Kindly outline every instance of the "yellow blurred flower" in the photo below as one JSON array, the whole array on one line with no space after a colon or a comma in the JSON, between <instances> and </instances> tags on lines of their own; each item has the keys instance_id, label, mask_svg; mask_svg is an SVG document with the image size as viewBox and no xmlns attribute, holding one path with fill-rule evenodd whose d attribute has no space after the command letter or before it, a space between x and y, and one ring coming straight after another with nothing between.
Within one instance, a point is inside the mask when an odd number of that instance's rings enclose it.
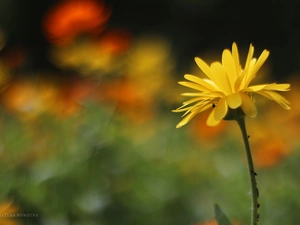
<instances>
[{"instance_id":1,"label":"yellow blurred flower","mask_svg":"<svg viewBox=\"0 0 300 225\"><path fill-rule=\"evenodd\" d=\"M277 83L249 86L250 82L255 78L256 74L267 58L269 54L268 50L264 50L258 59L253 58L254 48L251 44L244 68L241 67L239 58L238 49L236 43L233 43L231 52L227 49L224 50L222 56L222 63L218 62L214 62L209 66L201 59L197 57L195 59L196 63L209 79L203 79L194 75L186 74L184 77L189 81L181 81L180 84L198 91L193 93L184 93L181 95L191 97L193 98L184 102L182 106L172 112L185 112L183 116L184 117L177 126L177 129L189 122L196 114L212 108L212 110L206 122L210 126L215 126L219 124L222 119L224 119L228 111L228 107L232 109L236 109L240 107L245 115L253 118L258 114L253 99L254 92L276 102L286 109L290 109L289 102L283 97L274 91L286 91L290 90L290 84L275 84Z\"/></svg>"},{"instance_id":2,"label":"yellow blurred flower","mask_svg":"<svg viewBox=\"0 0 300 225\"><path fill-rule=\"evenodd\" d=\"M171 55L171 47L167 40L161 37L155 36L140 36L134 43L128 54L128 60L125 68L124 69L127 78L139 84L141 88L140 88L139 92L144 92L145 95L153 95L158 94L159 98L160 98L169 93L165 90L169 88L172 83L172 77L174 65Z\"/></svg>"},{"instance_id":3,"label":"yellow blurred flower","mask_svg":"<svg viewBox=\"0 0 300 225\"><path fill-rule=\"evenodd\" d=\"M67 116L70 116L79 111L83 106L82 102L89 98L93 98L96 92L96 84L89 80L79 77L70 78L66 80L62 80L47 78L46 77L35 80L30 78L16 79L10 84L2 94L0 100L4 107L10 111L18 115L22 119L27 120L34 119L43 114L58 116L59 118L63 118Z\"/></svg>"},{"instance_id":4,"label":"yellow blurred flower","mask_svg":"<svg viewBox=\"0 0 300 225\"><path fill-rule=\"evenodd\" d=\"M130 35L128 32L120 30L114 30L107 32L99 38L94 40L87 39L83 39L75 42L67 46L57 48L53 48L50 53L50 57L53 63L59 67L63 69L69 69L77 71L82 75L95 75L95 74L99 77L103 76L103 74L111 73L117 71L121 68L124 63L124 59L122 56L130 46Z\"/></svg>"},{"instance_id":5,"label":"yellow blurred flower","mask_svg":"<svg viewBox=\"0 0 300 225\"><path fill-rule=\"evenodd\" d=\"M16 225L20 224L14 217L16 213L17 213L19 208L18 207L14 205L12 201L6 201L0 204L0 225Z\"/></svg>"}]
</instances>

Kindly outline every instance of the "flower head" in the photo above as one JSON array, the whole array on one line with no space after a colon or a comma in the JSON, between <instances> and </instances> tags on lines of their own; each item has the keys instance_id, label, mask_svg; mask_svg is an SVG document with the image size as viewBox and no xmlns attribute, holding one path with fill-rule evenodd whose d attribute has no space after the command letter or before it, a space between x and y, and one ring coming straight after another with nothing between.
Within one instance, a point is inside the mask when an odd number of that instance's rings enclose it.
<instances>
[{"instance_id":1,"label":"flower head","mask_svg":"<svg viewBox=\"0 0 300 225\"><path fill-rule=\"evenodd\" d=\"M201 78L194 75L187 74L183 76L189 81L182 81L178 83L180 84L198 91L191 93L184 93L181 95L191 97L191 99L184 102L182 106L172 112L185 112L183 116L184 117L177 126L177 129L189 122L196 114L212 108L212 110L206 122L208 126L216 126L227 114L229 109L236 109L241 108L244 114L252 118L254 118L257 114L257 110L253 100L254 92L276 102L284 108L286 109L290 109L290 103L275 91L289 91L290 84L275 84L277 83L248 86L255 77L257 72L266 60L270 52L266 50L263 51L258 59L254 58L253 59L254 47L250 45L248 54L244 68L240 65L238 50L236 43L233 43L231 52L227 49L224 50L222 56L222 62L214 62L209 66L201 59L197 57L195 58L195 62L209 79L205 78Z\"/></svg>"}]
</instances>

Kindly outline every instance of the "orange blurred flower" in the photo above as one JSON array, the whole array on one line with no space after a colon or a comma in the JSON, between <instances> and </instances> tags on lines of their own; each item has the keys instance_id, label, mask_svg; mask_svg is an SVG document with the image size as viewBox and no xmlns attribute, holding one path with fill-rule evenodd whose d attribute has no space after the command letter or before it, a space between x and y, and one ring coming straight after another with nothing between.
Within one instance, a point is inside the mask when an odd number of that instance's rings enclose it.
<instances>
[{"instance_id":1,"label":"orange blurred flower","mask_svg":"<svg viewBox=\"0 0 300 225\"><path fill-rule=\"evenodd\" d=\"M196 120L192 126L192 130L193 134L197 140L205 141L210 142L215 142L215 138L220 138L220 133L224 132L224 131L226 127L226 121L221 121L219 125L220 126L214 127L207 126L205 122L209 113L208 112L204 112L194 119Z\"/></svg>"},{"instance_id":2,"label":"orange blurred flower","mask_svg":"<svg viewBox=\"0 0 300 225\"><path fill-rule=\"evenodd\" d=\"M270 137L266 135L265 138L255 143L254 144L252 148L253 150L253 156L256 166L260 168L264 168L274 166L276 165L289 154L289 150L288 147L281 138L276 137L270 138Z\"/></svg>"},{"instance_id":3,"label":"orange blurred flower","mask_svg":"<svg viewBox=\"0 0 300 225\"><path fill-rule=\"evenodd\" d=\"M205 222L199 223L195 224L197 225L218 225L216 220L210 220ZM239 222L235 221L234 220L233 225L241 225Z\"/></svg>"},{"instance_id":4,"label":"orange blurred flower","mask_svg":"<svg viewBox=\"0 0 300 225\"><path fill-rule=\"evenodd\" d=\"M43 22L43 26L47 37L49 41L55 44L62 45L70 43L77 36L81 34L98 35L104 28L105 23L109 19L110 15L110 11L103 2L94 0L66 0L53 7L48 13L45 18Z\"/></svg>"},{"instance_id":5,"label":"orange blurred flower","mask_svg":"<svg viewBox=\"0 0 300 225\"><path fill-rule=\"evenodd\" d=\"M0 204L0 225L17 225L20 223L13 217L17 216L15 214L17 213L19 209L18 207L14 205L12 201L6 201Z\"/></svg>"},{"instance_id":6,"label":"orange blurred flower","mask_svg":"<svg viewBox=\"0 0 300 225\"><path fill-rule=\"evenodd\" d=\"M295 147L299 146L300 121L300 106L299 101L300 79L300 73L292 75L289 79L289 82L293 84L293 87L287 96L290 100L292 105L293 105L293 109L289 111L287 115L283 118L278 115L276 116L279 118L277 122L281 121L282 127L284 128L284 132L282 132L282 130L277 131L282 133L288 141L293 147ZM274 112L276 112L275 109Z\"/></svg>"},{"instance_id":7,"label":"orange blurred flower","mask_svg":"<svg viewBox=\"0 0 300 225\"><path fill-rule=\"evenodd\" d=\"M252 143L253 160L257 168L265 168L275 166L282 162L286 158L291 155L293 149L291 143L290 127L288 125L287 121L287 117L282 117L280 111L272 105L266 102L265 106L269 111L268 115L262 114L254 121L248 125L248 129L250 136L250 140ZM268 126L265 125L268 124Z\"/></svg>"},{"instance_id":8,"label":"orange blurred flower","mask_svg":"<svg viewBox=\"0 0 300 225\"><path fill-rule=\"evenodd\" d=\"M217 225L217 222L214 220L210 220L212 221L205 221L207 222L196 224L199 225Z\"/></svg>"},{"instance_id":9,"label":"orange blurred flower","mask_svg":"<svg viewBox=\"0 0 300 225\"><path fill-rule=\"evenodd\" d=\"M78 78L72 78L74 79L69 79L64 82L60 87L60 89L57 96L57 102L56 106L54 110L56 115L60 116L69 116L79 111L82 107L81 103L86 99L93 96L95 93L96 88L95 84L91 81L86 79Z\"/></svg>"},{"instance_id":10,"label":"orange blurred flower","mask_svg":"<svg viewBox=\"0 0 300 225\"><path fill-rule=\"evenodd\" d=\"M141 87L139 84L129 80L117 80L111 81L106 82L100 86L100 100L106 104L117 104L116 111L128 118L137 123L146 121L150 119L153 115L153 101L151 97L140 92Z\"/></svg>"},{"instance_id":11,"label":"orange blurred flower","mask_svg":"<svg viewBox=\"0 0 300 225\"><path fill-rule=\"evenodd\" d=\"M268 109L268 115L262 113L253 123L248 123L248 130L251 136L255 135L253 139L251 138L254 162L257 167L266 168L275 166L283 162L288 157L290 157L299 146L299 136L300 108L298 102L299 96L300 80L297 75L292 77L288 80L294 87L286 94L286 96L294 107L286 113L286 116L282 117L282 109L279 109L274 105L267 102L256 102L259 104L264 105L265 109Z\"/></svg>"},{"instance_id":12,"label":"orange blurred flower","mask_svg":"<svg viewBox=\"0 0 300 225\"><path fill-rule=\"evenodd\" d=\"M86 99L93 96L95 93L96 87L93 81L82 78L76 78L72 77L64 81L60 80L53 80L46 78L38 81L30 78L18 79L12 82L3 93L1 99L4 107L26 120L29 119L33 119L42 114L47 113L45 114L55 115L60 117L69 116L79 111L82 107L81 103Z\"/></svg>"},{"instance_id":13,"label":"orange blurred flower","mask_svg":"<svg viewBox=\"0 0 300 225\"><path fill-rule=\"evenodd\" d=\"M56 87L52 84L45 82L41 82L43 81L38 82L34 80L28 79L19 79L12 82L2 94L2 102L5 107L18 115L23 119L31 119L43 113L47 112L52 109L56 101L56 97L57 91Z\"/></svg>"}]
</instances>

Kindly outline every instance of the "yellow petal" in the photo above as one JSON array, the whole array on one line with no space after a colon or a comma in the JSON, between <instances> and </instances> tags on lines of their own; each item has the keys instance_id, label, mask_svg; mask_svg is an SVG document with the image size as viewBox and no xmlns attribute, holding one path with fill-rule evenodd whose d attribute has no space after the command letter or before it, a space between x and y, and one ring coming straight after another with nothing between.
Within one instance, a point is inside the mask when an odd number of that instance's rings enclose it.
<instances>
[{"instance_id":1,"label":"yellow petal","mask_svg":"<svg viewBox=\"0 0 300 225\"><path fill-rule=\"evenodd\" d=\"M221 93L221 90L215 82L209 79L204 78L203 81L207 82L209 84L214 87L214 88L216 91L220 91ZM224 96L224 93L223 94Z\"/></svg>"},{"instance_id":2,"label":"yellow petal","mask_svg":"<svg viewBox=\"0 0 300 225\"><path fill-rule=\"evenodd\" d=\"M259 94L265 97L275 101L276 102L284 108L288 110L291 109L290 104L290 102L282 96L279 94L273 91L261 90L263 91L256 92Z\"/></svg>"},{"instance_id":3,"label":"yellow petal","mask_svg":"<svg viewBox=\"0 0 300 225\"><path fill-rule=\"evenodd\" d=\"M234 91L236 92L241 91L244 87L243 85L242 87L242 82L245 77L245 72L247 71L243 70L239 76L237 78L234 85Z\"/></svg>"},{"instance_id":4,"label":"yellow petal","mask_svg":"<svg viewBox=\"0 0 300 225\"><path fill-rule=\"evenodd\" d=\"M201 96L204 94L201 92L198 92L194 93L181 93L182 96L194 97L197 96Z\"/></svg>"},{"instance_id":5,"label":"yellow petal","mask_svg":"<svg viewBox=\"0 0 300 225\"><path fill-rule=\"evenodd\" d=\"M253 77L264 63L268 57L269 56L269 52L268 50L264 50L258 59L252 71L253 75Z\"/></svg>"},{"instance_id":6,"label":"yellow petal","mask_svg":"<svg viewBox=\"0 0 300 225\"><path fill-rule=\"evenodd\" d=\"M189 122L195 115L208 109L212 107L211 103L208 102L206 103L201 102L201 103L196 104L196 105L184 108L180 108L184 106L182 106L179 108L175 110L171 110L174 112L178 112L187 111L181 116L184 117L179 123L176 127L179 128Z\"/></svg>"},{"instance_id":7,"label":"yellow petal","mask_svg":"<svg viewBox=\"0 0 300 225\"><path fill-rule=\"evenodd\" d=\"M210 68L203 60L197 57L195 57L195 61L196 63L203 72L211 79L212 76Z\"/></svg>"},{"instance_id":8,"label":"yellow petal","mask_svg":"<svg viewBox=\"0 0 300 225\"><path fill-rule=\"evenodd\" d=\"M197 98L192 98L184 102L183 101L183 105L186 105L184 106L191 104L195 102L198 102L203 100L203 97L195 97Z\"/></svg>"},{"instance_id":9,"label":"yellow petal","mask_svg":"<svg viewBox=\"0 0 300 225\"><path fill-rule=\"evenodd\" d=\"M240 86L242 88L246 88L251 81L252 80L248 77L251 75L253 68L254 67L257 60L255 59L257 58L252 58L250 61L249 65L248 66L247 71L246 69L244 74L243 72L244 76L243 75L242 80ZM249 79L249 83L248 81Z\"/></svg>"},{"instance_id":10,"label":"yellow petal","mask_svg":"<svg viewBox=\"0 0 300 225\"><path fill-rule=\"evenodd\" d=\"M232 92L232 91L229 79L227 75L226 74L224 67L219 62L215 62L211 64L212 78L211 78L221 90L222 91L227 94L233 93Z\"/></svg>"},{"instance_id":11,"label":"yellow petal","mask_svg":"<svg viewBox=\"0 0 300 225\"><path fill-rule=\"evenodd\" d=\"M277 91L289 91L290 89L290 84L279 84L273 83L275 84L270 84L265 87L264 90Z\"/></svg>"},{"instance_id":12,"label":"yellow petal","mask_svg":"<svg viewBox=\"0 0 300 225\"><path fill-rule=\"evenodd\" d=\"M218 103L215 108L215 111L214 116L216 120L222 120L225 116L227 114L228 108L226 101L226 99L225 98L221 98L218 102Z\"/></svg>"},{"instance_id":13,"label":"yellow petal","mask_svg":"<svg viewBox=\"0 0 300 225\"><path fill-rule=\"evenodd\" d=\"M246 92L257 92L261 90L276 91L289 91L290 89L290 84L278 84L275 83L271 84L267 84L257 85L251 86L243 90Z\"/></svg>"},{"instance_id":14,"label":"yellow petal","mask_svg":"<svg viewBox=\"0 0 300 225\"><path fill-rule=\"evenodd\" d=\"M208 117L206 123L208 126L215 126L219 124L220 122L220 120L216 120L214 114L215 116L215 108L214 108Z\"/></svg>"},{"instance_id":15,"label":"yellow petal","mask_svg":"<svg viewBox=\"0 0 300 225\"><path fill-rule=\"evenodd\" d=\"M207 88L202 86L202 85L197 84L195 83L184 81L179 81L181 82L177 82L181 85L187 87L203 92L207 91Z\"/></svg>"},{"instance_id":16,"label":"yellow petal","mask_svg":"<svg viewBox=\"0 0 300 225\"><path fill-rule=\"evenodd\" d=\"M194 112L190 113L186 116L177 124L176 128L179 128L185 125L197 114L199 113L197 112Z\"/></svg>"},{"instance_id":17,"label":"yellow petal","mask_svg":"<svg viewBox=\"0 0 300 225\"><path fill-rule=\"evenodd\" d=\"M209 91L216 91L216 89L211 85L202 79L196 76L188 74L186 74L185 73L184 78L188 80L196 83L202 86L204 87L202 88L206 88Z\"/></svg>"},{"instance_id":18,"label":"yellow petal","mask_svg":"<svg viewBox=\"0 0 300 225\"><path fill-rule=\"evenodd\" d=\"M234 61L230 51L227 49L226 48L223 52L222 57L222 64L226 72L227 76L229 79L231 88L233 88L237 75L236 72Z\"/></svg>"},{"instance_id":19,"label":"yellow petal","mask_svg":"<svg viewBox=\"0 0 300 225\"><path fill-rule=\"evenodd\" d=\"M187 115L187 114L191 112L192 113L197 112L195 113L200 113L212 107L212 104L209 102L201 102L197 103L197 104L190 107L186 108L187 109L185 113L181 116L183 117Z\"/></svg>"},{"instance_id":20,"label":"yellow petal","mask_svg":"<svg viewBox=\"0 0 300 225\"><path fill-rule=\"evenodd\" d=\"M241 97L239 93L234 93L226 97L226 101L227 101L229 107L233 109L235 109L239 107L240 105L241 107L242 101Z\"/></svg>"},{"instance_id":21,"label":"yellow petal","mask_svg":"<svg viewBox=\"0 0 300 225\"><path fill-rule=\"evenodd\" d=\"M251 98L246 94L242 92L241 91L240 95L242 99L242 102L241 107L244 113L251 118L252 118L256 117L257 113L257 110L255 105Z\"/></svg>"},{"instance_id":22,"label":"yellow petal","mask_svg":"<svg viewBox=\"0 0 300 225\"><path fill-rule=\"evenodd\" d=\"M253 67L249 73L246 81L245 86L248 86L251 81L255 78L256 74L268 57L269 55L269 51L265 50L264 50Z\"/></svg>"},{"instance_id":23,"label":"yellow petal","mask_svg":"<svg viewBox=\"0 0 300 225\"><path fill-rule=\"evenodd\" d=\"M174 110L171 111L174 112L183 112L191 109L193 106L189 106L189 107L184 108L183 109L184 105Z\"/></svg>"},{"instance_id":24,"label":"yellow petal","mask_svg":"<svg viewBox=\"0 0 300 225\"><path fill-rule=\"evenodd\" d=\"M259 91L263 89L267 86L269 85L267 84L263 84L261 85L257 85L251 86L245 89L243 89L243 91L248 92L255 92Z\"/></svg>"},{"instance_id":25,"label":"yellow petal","mask_svg":"<svg viewBox=\"0 0 300 225\"><path fill-rule=\"evenodd\" d=\"M251 60L252 60L254 52L254 48L251 43L250 45L246 61L245 65L244 70L248 70L249 65Z\"/></svg>"},{"instance_id":26,"label":"yellow petal","mask_svg":"<svg viewBox=\"0 0 300 225\"><path fill-rule=\"evenodd\" d=\"M237 46L235 42L234 42L232 46L232 56L234 61L236 74L236 78L240 75L241 71L241 68L239 60L239 55Z\"/></svg>"}]
</instances>

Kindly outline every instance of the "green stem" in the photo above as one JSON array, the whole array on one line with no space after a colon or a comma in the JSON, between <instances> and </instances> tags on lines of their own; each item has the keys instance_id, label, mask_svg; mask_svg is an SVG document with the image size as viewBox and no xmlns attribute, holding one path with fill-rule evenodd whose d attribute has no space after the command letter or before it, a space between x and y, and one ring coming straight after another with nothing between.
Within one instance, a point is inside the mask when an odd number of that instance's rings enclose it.
<instances>
[{"instance_id":1,"label":"green stem","mask_svg":"<svg viewBox=\"0 0 300 225\"><path fill-rule=\"evenodd\" d=\"M251 152L249 143L248 138L249 138L246 129L244 117L239 117L239 118L235 120L237 121L239 126L242 133L244 143L246 151L248 166L250 178L251 188L252 206L251 225L257 225L259 217L258 210L259 205L258 200L259 194L256 181L256 175L254 168Z\"/></svg>"}]
</instances>

